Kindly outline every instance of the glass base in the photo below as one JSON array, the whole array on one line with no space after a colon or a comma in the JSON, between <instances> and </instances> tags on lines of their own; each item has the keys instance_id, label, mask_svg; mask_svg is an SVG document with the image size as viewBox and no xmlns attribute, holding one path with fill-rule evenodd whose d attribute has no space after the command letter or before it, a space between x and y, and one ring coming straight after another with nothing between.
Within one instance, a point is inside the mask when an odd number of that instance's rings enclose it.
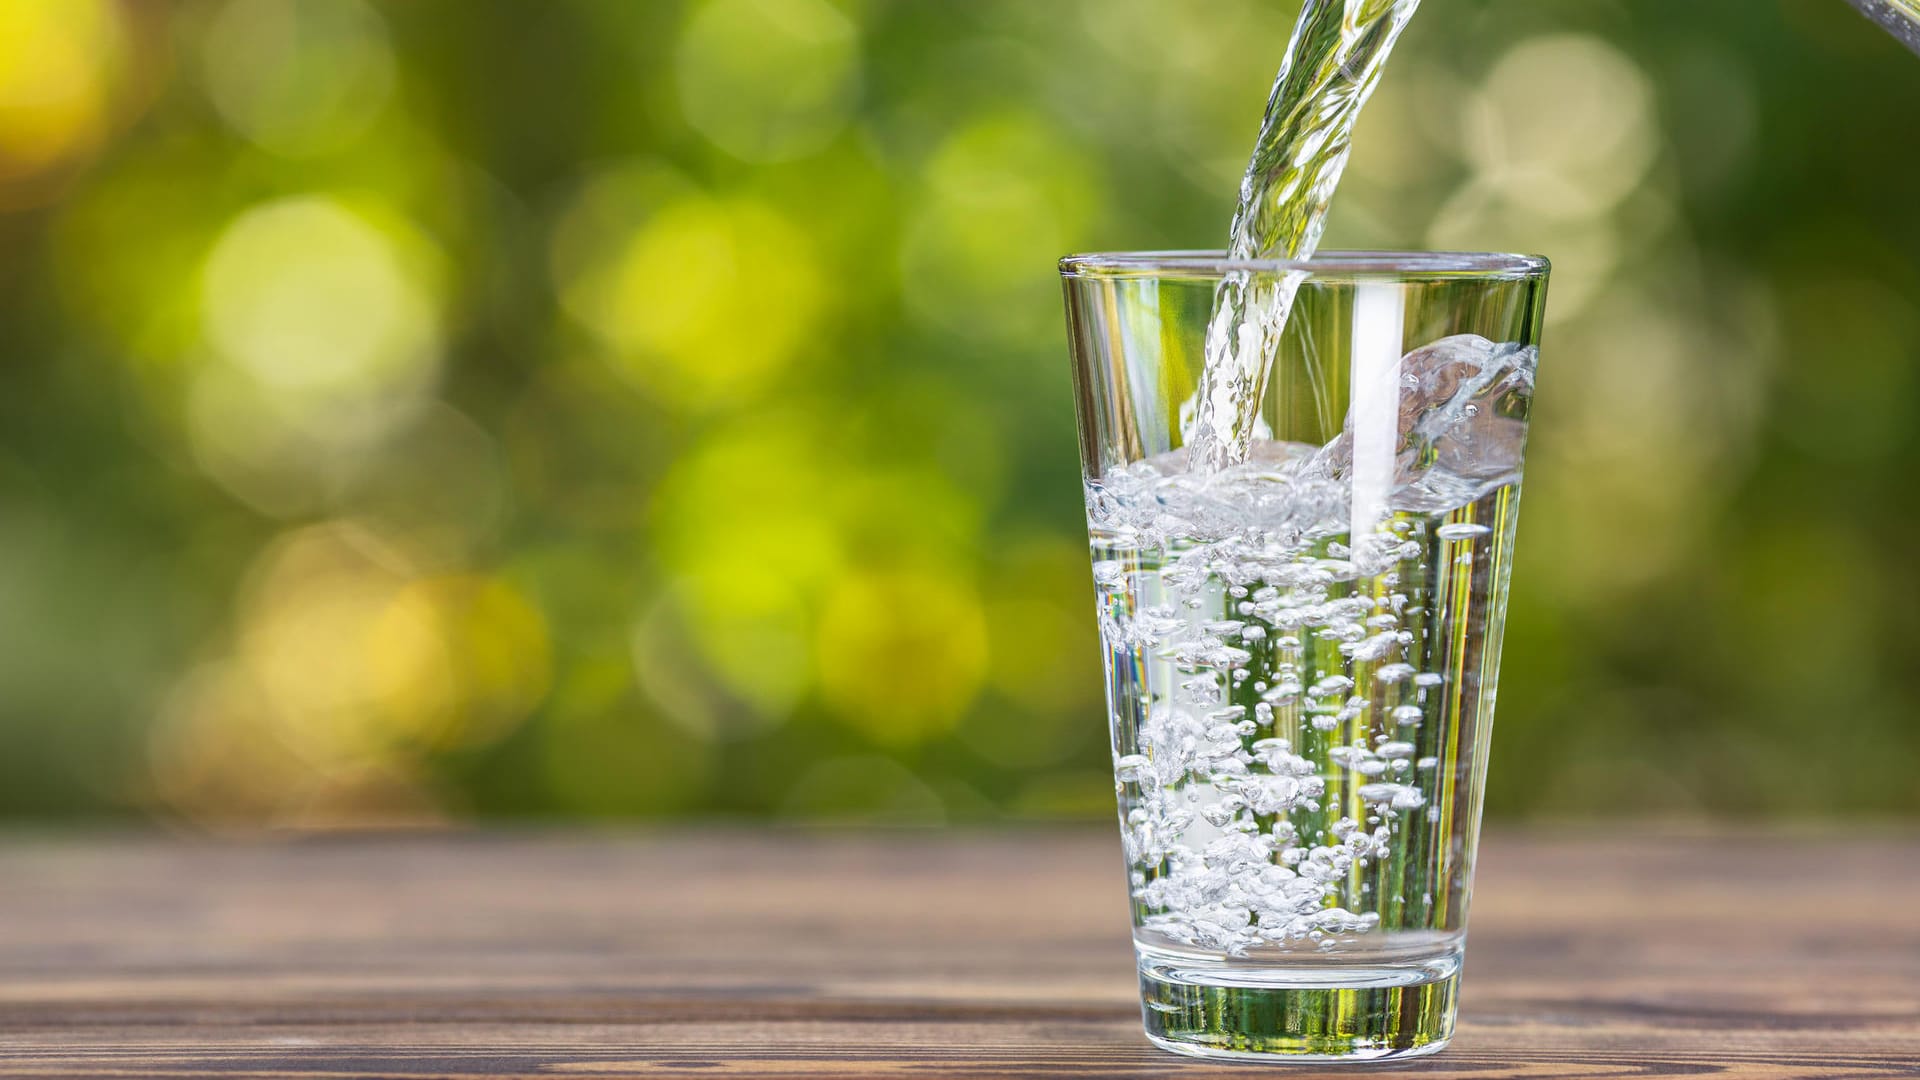
<instances>
[{"instance_id":1,"label":"glass base","mask_svg":"<svg viewBox=\"0 0 1920 1080\"><path fill-rule=\"evenodd\" d=\"M1156 1045L1176 1053L1215 1059L1270 1061L1374 1061L1435 1053L1451 1040L1456 1019L1461 958L1457 951L1415 960L1357 963L1305 959L1296 964L1192 958L1141 948L1138 956L1146 1034Z\"/></svg>"}]
</instances>

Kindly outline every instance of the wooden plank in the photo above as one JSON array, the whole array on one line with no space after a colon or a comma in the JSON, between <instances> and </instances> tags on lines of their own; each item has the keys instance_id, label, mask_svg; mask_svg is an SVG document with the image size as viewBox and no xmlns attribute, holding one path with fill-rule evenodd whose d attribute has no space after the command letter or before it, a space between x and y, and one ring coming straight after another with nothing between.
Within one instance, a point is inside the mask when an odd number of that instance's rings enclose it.
<instances>
[{"instance_id":1,"label":"wooden plank","mask_svg":"<svg viewBox=\"0 0 1920 1080\"><path fill-rule=\"evenodd\" d=\"M0 1077L1003 1076L1134 1077L1247 1073L1184 1061L1151 1049L1140 1035L1116 842L1105 832L827 836L768 831L387 837L253 844L143 838L0 840ZM1703 835L1608 839L1599 832L1495 836L1483 856L1459 1038L1445 1054L1393 1070L1437 1077L1637 1076L1814 1077L1920 1076L1920 843L1911 835Z\"/></svg>"}]
</instances>

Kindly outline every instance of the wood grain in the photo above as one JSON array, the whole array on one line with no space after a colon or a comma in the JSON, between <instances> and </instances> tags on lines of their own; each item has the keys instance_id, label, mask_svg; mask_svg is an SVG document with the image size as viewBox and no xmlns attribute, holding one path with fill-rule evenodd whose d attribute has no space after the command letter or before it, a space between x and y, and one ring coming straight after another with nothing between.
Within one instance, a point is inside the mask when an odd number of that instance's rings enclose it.
<instances>
[{"instance_id":1,"label":"wood grain","mask_svg":"<svg viewBox=\"0 0 1920 1080\"><path fill-rule=\"evenodd\" d=\"M1100 832L835 836L766 831L607 835L446 835L238 844L144 838L0 839L0 1077L1006 1076L1099 1077L1246 1075L1251 1070L1191 1063L1153 1050L1140 1035L1116 839ZM1560 833L1494 836L1484 847L1459 1038L1443 1055L1391 1070L1433 1077L1920 1077L1920 842L1912 835L1657 835L1626 841Z\"/></svg>"}]
</instances>

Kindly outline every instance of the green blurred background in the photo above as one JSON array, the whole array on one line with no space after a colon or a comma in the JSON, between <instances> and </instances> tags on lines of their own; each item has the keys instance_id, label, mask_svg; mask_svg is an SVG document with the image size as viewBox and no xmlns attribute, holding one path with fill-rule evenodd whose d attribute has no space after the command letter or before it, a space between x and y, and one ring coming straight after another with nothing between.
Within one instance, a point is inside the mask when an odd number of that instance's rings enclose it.
<instances>
[{"instance_id":1,"label":"green blurred background","mask_svg":"<svg viewBox=\"0 0 1920 1080\"><path fill-rule=\"evenodd\" d=\"M1296 5L1282 0L487 0L0 1L0 814L307 825L637 815L941 822L1107 816L1112 798L1054 259L1074 250L1216 246ZM1911 557L1920 451L1920 63L1835 0L1428 0L1363 125L1328 244L1538 250L1557 262L1489 799L1498 817L1887 816L1920 813L1920 571Z\"/></svg>"}]
</instances>

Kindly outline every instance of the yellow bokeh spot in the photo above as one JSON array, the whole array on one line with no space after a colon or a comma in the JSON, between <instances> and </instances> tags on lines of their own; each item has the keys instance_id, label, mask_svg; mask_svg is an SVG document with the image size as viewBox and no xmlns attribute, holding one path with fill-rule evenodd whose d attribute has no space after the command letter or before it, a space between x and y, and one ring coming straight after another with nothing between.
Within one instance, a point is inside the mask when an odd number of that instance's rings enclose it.
<instances>
[{"instance_id":1,"label":"yellow bokeh spot","mask_svg":"<svg viewBox=\"0 0 1920 1080\"><path fill-rule=\"evenodd\" d=\"M206 360L192 372L186 420L197 459L218 481L269 513L299 510L302 487L352 466L354 453L374 445L416 414L438 374L441 357L440 270L434 250L413 230L376 207L353 207L331 196L305 196L272 201L242 213L222 232L207 258L201 275L200 318Z\"/></svg>"},{"instance_id":2,"label":"yellow bokeh spot","mask_svg":"<svg viewBox=\"0 0 1920 1080\"><path fill-rule=\"evenodd\" d=\"M1553 301L1546 312L1550 326L1581 318L1614 281L1622 256L1622 224L1612 215L1603 214L1572 220L1548 217L1511 202L1485 183L1470 183L1447 200L1430 219L1424 240L1433 250L1546 250L1554 252Z\"/></svg>"},{"instance_id":3,"label":"yellow bokeh spot","mask_svg":"<svg viewBox=\"0 0 1920 1080\"><path fill-rule=\"evenodd\" d=\"M660 558L689 582L698 608L754 608L767 588L811 595L839 571L847 556L832 500L838 466L824 425L801 410L757 412L710 434L678 462L660 485L649 513Z\"/></svg>"},{"instance_id":4,"label":"yellow bokeh spot","mask_svg":"<svg viewBox=\"0 0 1920 1080\"><path fill-rule=\"evenodd\" d=\"M937 472L904 464L878 468L853 458L820 402L756 411L708 434L674 466L659 487L648 513L660 562L675 578L681 614L673 620L698 651L704 672L768 719L784 716L813 682L820 662L814 628L850 573L867 557L880 554L922 565L961 565L978 542L980 509L976 501Z\"/></svg>"},{"instance_id":5,"label":"yellow bokeh spot","mask_svg":"<svg viewBox=\"0 0 1920 1080\"><path fill-rule=\"evenodd\" d=\"M367 651L370 678L385 709L422 733L424 745L435 750L486 744L513 727L546 695L551 672L546 622L518 591L502 581L473 577L441 577L410 582L393 597L369 632Z\"/></svg>"},{"instance_id":6,"label":"yellow bokeh spot","mask_svg":"<svg viewBox=\"0 0 1920 1080\"><path fill-rule=\"evenodd\" d=\"M461 714L448 742L455 745L471 746L494 740L521 722L545 697L550 687L550 645L546 619L524 593L502 579L479 577L460 577L432 582L424 587L437 605L454 658Z\"/></svg>"},{"instance_id":7,"label":"yellow bokeh spot","mask_svg":"<svg viewBox=\"0 0 1920 1080\"><path fill-rule=\"evenodd\" d=\"M690 125L716 145L742 159L757 162L787 160L819 150L846 124L859 88L859 48L854 25L824 0L711 0L696 11L683 32L676 58L676 80L683 111Z\"/></svg>"},{"instance_id":8,"label":"yellow bokeh spot","mask_svg":"<svg viewBox=\"0 0 1920 1080\"><path fill-rule=\"evenodd\" d=\"M807 607L789 583L763 571L757 573L750 562L741 562L724 583L718 573L710 573L701 595L710 600L686 614L686 626L708 669L728 689L768 719L784 719L812 679L811 621Z\"/></svg>"},{"instance_id":9,"label":"yellow bokeh spot","mask_svg":"<svg viewBox=\"0 0 1920 1080\"><path fill-rule=\"evenodd\" d=\"M1602 39L1587 35L1556 35L1524 41L1497 63L1468 107L1466 130L1482 180L1511 202L1532 212L1562 220L1576 220L1607 212L1628 196L1645 176L1659 148L1653 89L1648 77L1632 59Z\"/></svg>"},{"instance_id":10,"label":"yellow bokeh spot","mask_svg":"<svg viewBox=\"0 0 1920 1080\"><path fill-rule=\"evenodd\" d=\"M783 716L812 680L811 630L818 593L844 563L844 540L833 514L832 481L823 432L802 413L762 413L714 433L679 462L659 489L651 514L660 558L679 576L687 599L682 621L708 668L729 690L766 716Z\"/></svg>"},{"instance_id":11,"label":"yellow bokeh spot","mask_svg":"<svg viewBox=\"0 0 1920 1080\"><path fill-rule=\"evenodd\" d=\"M379 826L419 827L444 823L447 816L441 793L433 791L414 763L401 761L315 762L296 753L280 736L271 699L264 696L241 665L221 661L190 673L171 694L152 733L149 797L200 826L218 827L365 828Z\"/></svg>"},{"instance_id":12,"label":"yellow bokeh spot","mask_svg":"<svg viewBox=\"0 0 1920 1080\"><path fill-rule=\"evenodd\" d=\"M8 185L33 179L93 148L104 133L109 119L112 92L125 58L125 30L113 5L102 0L0 0L0 205L5 205Z\"/></svg>"},{"instance_id":13,"label":"yellow bokeh spot","mask_svg":"<svg viewBox=\"0 0 1920 1080\"><path fill-rule=\"evenodd\" d=\"M356 524L336 523L294 531L265 554L242 607L237 659L271 705L284 741L310 761L332 766L368 761L410 761L426 753L487 743L519 723L544 696L548 687L549 646L544 618L505 581L467 576L417 578L401 554Z\"/></svg>"},{"instance_id":14,"label":"yellow bokeh spot","mask_svg":"<svg viewBox=\"0 0 1920 1080\"><path fill-rule=\"evenodd\" d=\"M614 292L625 315L621 321L628 369L669 398L709 404L763 383L790 361L814 323L823 295L818 273L810 260L808 240L769 208L745 202L731 207L691 205L669 210L636 237L619 264Z\"/></svg>"},{"instance_id":15,"label":"yellow bokeh spot","mask_svg":"<svg viewBox=\"0 0 1920 1080\"><path fill-rule=\"evenodd\" d=\"M220 113L233 127L264 148L291 156L305 156L336 148L364 130L387 99L393 82L393 60L380 14L359 0L229 0L206 28L202 42L202 70L208 93Z\"/></svg>"},{"instance_id":16,"label":"yellow bokeh spot","mask_svg":"<svg viewBox=\"0 0 1920 1080\"><path fill-rule=\"evenodd\" d=\"M981 757L1004 767L1025 769L1057 763L1098 737L1105 725L1102 703L1101 647L1091 614L1093 600L1085 546L1057 539L1002 537L988 572L995 588L985 607L990 637L989 685L997 692L991 705L972 711L959 735Z\"/></svg>"},{"instance_id":17,"label":"yellow bokeh spot","mask_svg":"<svg viewBox=\"0 0 1920 1080\"><path fill-rule=\"evenodd\" d=\"M381 712L380 686L369 667L368 639L407 576L398 556L364 531L351 526L333 525L300 530L280 540L263 557L242 613L237 655L265 696L273 702L287 743L311 759L332 762L383 756L394 742L418 737L419 731L397 732ZM443 670L417 670L417 678L447 678Z\"/></svg>"},{"instance_id":18,"label":"yellow bokeh spot","mask_svg":"<svg viewBox=\"0 0 1920 1080\"><path fill-rule=\"evenodd\" d=\"M996 688L1041 717L1080 719L1079 711L1090 706L1099 693L1099 642L1093 630L1093 619L1055 604L1012 596L989 607L992 642L991 681Z\"/></svg>"},{"instance_id":19,"label":"yellow bokeh spot","mask_svg":"<svg viewBox=\"0 0 1920 1080\"><path fill-rule=\"evenodd\" d=\"M308 195L272 202L244 212L224 231L209 256L204 275L203 310L209 342L220 355L263 386L281 395L306 397L355 396L403 388L429 375L438 362L439 333L435 300L428 272L401 247L407 240L334 198Z\"/></svg>"},{"instance_id":20,"label":"yellow bokeh spot","mask_svg":"<svg viewBox=\"0 0 1920 1080\"><path fill-rule=\"evenodd\" d=\"M606 341L620 370L665 403L687 408L705 408L729 402L763 387L788 366L810 338L822 313L825 289L807 236L771 207L748 199L719 200L694 195L668 203L605 261L576 278L565 293L569 309Z\"/></svg>"},{"instance_id":21,"label":"yellow bokeh spot","mask_svg":"<svg viewBox=\"0 0 1920 1080\"><path fill-rule=\"evenodd\" d=\"M584 179L552 226L548 240L549 268L554 285L574 316L592 326L601 315L597 307L603 298L596 293L606 285L588 279L603 272L644 224L664 206L700 195L700 188L670 165L655 158L641 158L597 169Z\"/></svg>"},{"instance_id":22,"label":"yellow bokeh spot","mask_svg":"<svg viewBox=\"0 0 1920 1080\"><path fill-rule=\"evenodd\" d=\"M314 782L317 770L279 738L272 702L241 665L221 661L189 672L171 691L151 732L149 762L153 796L170 809L202 822L271 820L282 813L304 785Z\"/></svg>"},{"instance_id":23,"label":"yellow bokeh spot","mask_svg":"<svg viewBox=\"0 0 1920 1080\"><path fill-rule=\"evenodd\" d=\"M828 596L818 635L821 690L840 719L882 744L911 745L950 730L976 697L987 665L987 624L976 594L949 574L921 570L854 574L840 581Z\"/></svg>"}]
</instances>

